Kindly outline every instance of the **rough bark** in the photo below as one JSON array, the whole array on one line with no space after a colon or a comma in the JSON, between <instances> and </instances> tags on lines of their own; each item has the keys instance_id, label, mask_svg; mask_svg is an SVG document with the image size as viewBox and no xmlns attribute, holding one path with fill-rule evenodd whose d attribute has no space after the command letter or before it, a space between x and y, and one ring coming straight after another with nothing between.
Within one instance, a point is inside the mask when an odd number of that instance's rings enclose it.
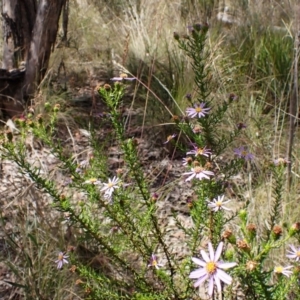
<instances>
[{"instance_id":1,"label":"rough bark","mask_svg":"<svg viewBox=\"0 0 300 300\"><path fill-rule=\"evenodd\" d=\"M26 71L25 80L26 96L32 96L36 90L37 87L45 75L48 66L50 55L53 50L57 35L59 18L64 4L67 0L40 0L39 4L31 41L28 58L26 62Z\"/></svg>"},{"instance_id":2,"label":"rough bark","mask_svg":"<svg viewBox=\"0 0 300 300\"><path fill-rule=\"evenodd\" d=\"M47 69L51 53L54 48L58 28L59 20L63 7L67 0L2 0L2 16L4 37L2 70L0 68L0 109L9 117L18 114L23 111L25 105L28 100L33 97L40 83L44 77ZM25 69L19 67L24 63Z\"/></svg>"},{"instance_id":3,"label":"rough bark","mask_svg":"<svg viewBox=\"0 0 300 300\"><path fill-rule=\"evenodd\" d=\"M62 42L66 45L68 43L68 39L67 36L68 32L69 14L69 0L66 0L63 8L63 12L62 25L63 31Z\"/></svg>"},{"instance_id":4,"label":"rough bark","mask_svg":"<svg viewBox=\"0 0 300 300\"><path fill-rule=\"evenodd\" d=\"M36 17L36 0L29 0L25 1L15 0L2 0L2 11L4 40L3 47L3 57L2 68L9 70L14 68L18 68L21 61L26 61L30 44L32 32L34 25L34 21Z\"/></svg>"}]
</instances>

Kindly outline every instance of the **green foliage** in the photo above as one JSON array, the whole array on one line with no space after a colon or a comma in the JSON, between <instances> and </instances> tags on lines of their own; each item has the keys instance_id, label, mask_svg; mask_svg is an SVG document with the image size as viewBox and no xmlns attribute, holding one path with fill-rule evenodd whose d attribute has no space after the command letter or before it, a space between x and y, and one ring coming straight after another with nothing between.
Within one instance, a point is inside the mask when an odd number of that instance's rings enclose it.
<instances>
[{"instance_id":1,"label":"green foliage","mask_svg":"<svg viewBox=\"0 0 300 300\"><path fill-rule=\"evenodd\" d=\"M237 76L244 74L255 80L256 89L267 90L269 94L276 98L280 98L281 94L289 92L289 84L291 77L291 72L293 61L293 39L290 34L285 28L277 29L270 27L265 27L255 22L254 24L241 26L235 30L235 38L228 41L228 45L225 45L231 53L231 59L235 64Z\"/></svg>"}]
</instances>

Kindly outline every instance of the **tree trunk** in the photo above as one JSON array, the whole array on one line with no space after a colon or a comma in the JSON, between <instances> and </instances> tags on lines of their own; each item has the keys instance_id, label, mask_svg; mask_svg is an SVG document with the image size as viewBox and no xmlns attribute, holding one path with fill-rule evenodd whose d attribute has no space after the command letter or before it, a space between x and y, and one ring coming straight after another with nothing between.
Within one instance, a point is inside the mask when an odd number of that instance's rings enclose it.
<instances>
[{"instance_id":1,"label":"tree trunk","mask_svg":"<svg viewBox=\"0 0 300 300\"><path fill-rule=\"evenodd\" d=\"M26 62L26 70L25 81L26 93L28 96L32 96L36 90L37 87L43 78L47 70L51 52L53 51L58 29L59 18L64 4L66 0L40 0L32 36L28 58Z\"/></svg>"},{"instance_id":2,"label":"tree trunk","mask_svg":"<svg viewBox=\"0 0 300 300\"><path fill-rule=\"evenodd\" d=\"M51 53L53 51L58 29L59 18L66 0L2 0L2 9L4 40L2 69L0 69L0 108L5 115L11 117L22 112L27 101L33 97L40 83L44 77L47 69ZM20 69L21 65L25 65L25 69Z\"/></svg>"},{"instance_id":3,"label":"tree trunk","mask_svg":"<svg viewBox=\"0 0 300 300\"><path fill-rule=\"evenodd\" d=\"M36 12L36 5L35 0L22 1L16 0L3 0L2 3L3 31L4 35L3 52L3 57L2 68L5 69L10 70L19 66L19 62L25 60L27 56L27 52L29 48L31 36L31 31L32 33Z\"/></svg>"},{"instance_id":4,"label":"tree trunk","mask_svg":"<svg viewBox=\"0 0 300 300\"><path fill-rule=\"evenodd\" d=\"M62 23L63 33L62 42L66 45L68 44L68 40L67 35L68 31L69 17L69 0L66 0L63 8L63 12Z\"/></svg>"}]
</instances>

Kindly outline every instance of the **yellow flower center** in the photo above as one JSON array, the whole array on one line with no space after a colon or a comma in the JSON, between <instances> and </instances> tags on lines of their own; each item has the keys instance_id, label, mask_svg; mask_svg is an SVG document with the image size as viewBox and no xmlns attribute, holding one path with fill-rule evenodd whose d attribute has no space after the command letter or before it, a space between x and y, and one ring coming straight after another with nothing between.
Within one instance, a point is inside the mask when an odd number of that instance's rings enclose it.
<instances>
[{"instance_id":1,"label":"yellow flower center","mask_svg":"<svg viewBox=\"0 0 300 300\"><path fill-rule=\"evenodd\" d=\"M245 150L241 152L242 156L247 156L248 152L247 154L247 150L246 152Z\"/></svg>"},{"instance_id":2,"label":"yellow flower center","mask_svg":"<svg viewBox=\"0 0 300 300\"><path fill-rule=\"evenodd\" d=\"M90 183L94 183L98 180L96 178L93 178L89 179Z\"/></svg>"},{"instance_id":3,"label":"yellow flower center","mask_svg":"<svg viewBox=\"0 0 300 300\"><path fill-rule=\"evenodd\" d=\"M281 266L277 266L276 268L275 266L274 272L280 274L283 272L283 267Z\"/></svg>"},{"instance_id":4,"label":"yellow flower center","mask_svg":"<svg viewBox=\"0 0 300 300\"><path fill-rule=\"evenodd\" d=\"M202 128L200 127L202 126L196 125L195 124L194 131L195 132L200 132Z\"/></svg>"},{"instance_id":5,"label":"yellow flower center","mask_svg":"<svg viewBox=\"0 0 300 300\"><path fill-rule=\"evenodd\" d=\"M196 112L198 113L202 112L202 108L199 106L198 105L195 109Z\"/></svg>"},{"instance_id":6,"label":"yellow flower center","mask_svg":"<svg viewBox=\"0 0 300 300\"><path fill-rule=\"evenodd\" d=\"M157 261L156 260L152 260L152 261L151 265L155 267L157 265Z\"/></svg>"},{"instance_id":7,"label":"yellow flower center","mask_svg":"<svg viewBox=\"0 0 300 300\"><path fill-rule=\"evenodd\" d=\"M215 204L217 205L215 206L221 207L222 206L222 202L221 201L217 201Z\"/></svg>"},{"instance_id":8,"label":"yellow flower center","mask_svg":"<svg viewBox=\"0 0 300 300\"><path fill-rule=\"evenodd\" d=\"M204 149L200 148L197 149L197 154L203 155L202 154L204 153Z\"/></svg>"},{"instance_id":9,"label":"yellow flower center","mask_svg":"<svg viewBox=\"0 0 300 300\"><path fill-rule=\"evenodd\" d=\"M207 273L212 274L210 275L214 274L217 268L217 266L215 262L211 261L207 263L205 268L206 268Z\"/></svg>"},{"instance_id":10,"label":"yellow flower center","mask_svg":"<svg viewBox=\"0 0 300 300\"><path fill-rule=\"evenodd\" d=\"M197 174L202 172L203 171L202 167L198 166L197 165L194 169L194 172Z\"/></svg>"},{"instance_id":11,"label":"yellow flower center","mask_svg":"<svg viewBox=\"0 0 300 300\"><path fill-rule=\"evenodd\" d=\"M108 188L110 188L114 186L114 183L113 182L109 182L107 185Z\"/></svg>"},{"instance_id":12,"label":"yellow flower center","mask_svg":"<svg viewBox=\"0 0 300 300\"><path fill-rule=\"evenodd\" d=\"M58 258L58 260L63 260L63 253L59 253Z\"/></svg>"},{"instance_id":13,"label":"yellow flower center","mask_svg":"<svg viewBox=\"0 0 300 300\"><path fill-rule=\"evenodd\" d=\"M297 251L296 253L297 257L300 257L300 251Z\"/></svg>"}]
</instances>

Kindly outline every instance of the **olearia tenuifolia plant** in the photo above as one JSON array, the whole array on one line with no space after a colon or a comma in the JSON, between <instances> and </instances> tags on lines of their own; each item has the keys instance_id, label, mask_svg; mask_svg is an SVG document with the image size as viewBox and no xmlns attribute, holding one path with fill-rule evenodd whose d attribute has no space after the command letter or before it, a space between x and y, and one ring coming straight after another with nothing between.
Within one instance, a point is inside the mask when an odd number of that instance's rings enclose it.
<instances>
[{"instance_id":1,"label":"olearia tenuifolia plant","mask_svg":"<svg viewBox=\"0 0 300 300\"><path fill-rule=\"evenodd\" d=\"M179 300L192 299L288 299L290 291L295 291L291 297L299 294L298 279L300 255L299 223L291 224L286 231L281 224L281 208L283 196L286 160L276 160L270 164L274 184L273 191L273 206L265 225L254 224L248 217L248 201L241 207L235 208L235 200L227 197L225 192L232 175L236 174L246 165L251 173L251 163L256 157L245 144L233 149L233 142L245 128L244 124L239 124L227 135L219 135L218 130L227 112L237 99L235 95L230 94L226 102L216 105L210 91L209 70L207 63L206 36L209 29L208 25L197 24L189 28L189 34L183 37L175 35L180 47L191 60L195 76L195 92L186 96L191 105L186 107L184 116L173 118L179 129L190 141L183 159L181 180L194 190L196 197L188 203L190 216L193 223L192 228L186 228L174 211L176 226L185 233L190 255L179 260L167 241L167 233L159 224L157 202L160 195L150 193L151 184L146 176L138 152L136 139L126 133L121 107L127 84L132 84L137 78L124 76L112 78L112 83L99 88L99 94L105 101L110 112L106 115L111 123L115 140L125 160L121 170L111 171L107 168L107 156L97 141L96 130L90 134L93 153L88 160L76 163L72 154L64 151L62 142L57 135L57 119L60 106L45 104L51 120L46 124L41 116L23 118L15 121L20 130L20 137L8 132L2 145L3 154L17 164L23 173L30 177L37 187L53 199L53 208L67 216L64 221L74 232L75 247L66 247L53 255L54 274L68 268L79 275L78 285L86 292L86 299L175 299ZM32 166L28 161L25 143L28 134L40 139L58 159L66 179L62 187L55 179L51 180L36 167ZM87 262L76 249L84 246L87 253L93 253L105 263L101 268L93 267L93 255ZM218 160L223 151L232 150L232 157L221 164ZM80 201L73 199L74 192L80 192L82 196ZM166 142L175 139L180 134L174 133ZM286 257L279 252L285 248L287 252ZM277 254L278 260L272 258Z\"/></svg>"},{"instance_id":2,"label":"olearia tenuifolia plant","mask_svg":"<svg viewBox=\"0 0 300 300\"><path fill-rule=\"evenodd\" d=\"M187 135L191 143L192 150L188 151L182 164L190 169L184 173L187 182L194 181L194 187L199 199L191 204L191 214L193 218L195 227L191 234L193 243L189 245L193 253L197 250L199 239L208 237L209 256L201 249L202 261L195 257L191 260L202 267L190 273L190 278L197 279L193 286L198 287L206 280L208 280L208 294L213 299L230 297L230 293L224 292L222 283L229 284L233 282L231 277L221 269L234 267L232 273L235 277L235 283L242 286L241 292L244 298L255 299L282 299L286 297L291 287L297 285L297 276L298 269L291 265L283 266L270 264L272 251L286 247L287 241L300 231L298 223L292 225L290 230L284 234L280 225L284 187L284 172L287 161L281 159L273 161L270 166L273 176L273 205L265 228L260 228L260 235L257 234L256 225L250 222L247 211L248 201L243 208L235 210L230 216L223 213L230 209L226 206L229 200L224 200L224 194L227 181L242 169L245 164L251 167L251 163L256 157L243 145L233 149L234 159L227 159L226 163L216 165L219 156L225 149L229 148L236 137L246 128L246 124L240 123L227 136L218 134L218 129L229 108L237 99L236 95L230 94L227 102L216 104L212 99L209 81L209 67L206 62L208 55L205 45L208 24L196 24L189 28L189 34L181 36L175 32L174 36L181 49L190 57L195 76L195 98L188 94L186 98L192 105L186 109L186 115L181 118L175 117L179 129ZM223 252L225 260L236 262L218 263L223 247L224 240L229 248ZM239 232L233 233L230 229L226 229L233 219L240 228ZM296 258L299 248L291 244L289 258ZM212 244L217 247L215 253Z\"/></svg>"}]
</instances>

